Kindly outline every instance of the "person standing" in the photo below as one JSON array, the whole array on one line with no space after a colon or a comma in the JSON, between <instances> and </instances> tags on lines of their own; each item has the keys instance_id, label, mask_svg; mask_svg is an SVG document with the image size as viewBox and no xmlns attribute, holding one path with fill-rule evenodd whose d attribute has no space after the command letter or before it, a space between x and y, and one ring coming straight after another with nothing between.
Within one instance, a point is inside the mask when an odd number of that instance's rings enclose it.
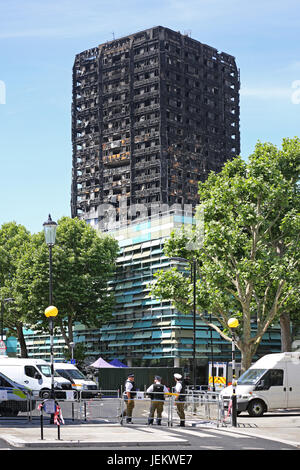
<instances>
[{"instance_id":1,"label":"person standing","mask_svg":"<svg viewBox=\"0 0 300 470\"><path fill-rule=\"evenodd\" d=\"M175 404L177 409L177 413L180 419L180 426L183 427L185 426L185 414L184 410L185 400L185 386L181 374L175 373L174 376L176 383L175 387L176 399Z\"/></svg>"},{"instance_id":2,"label":"person standing","mask_svg":"<svg viewBox=\"0 0 300 470\"><path fill-rule=\"evenodd\" d=\"M134 379L134 374L129 374L125 384L124 398L126 406L126 423L132 423L132 414L134 406L134 399L136 395L136 391Z\"/></svg>"},{"instance_id":3,"label":"person standing","mask_svg":"<svg viewBox=\"0 0 300 470\"><path fill-rule=\"evenodd\" d=\"M154 379L154 383L149 387L146 392L150 397L151 401L150 410L148 421L148 425L153 425L155 411L156 411L157 425L161 425L162 414L164 405L165 396L164 394L169 392L168 388L165 385L161 384L161 377L156 375Z\"/></svg>"}]
</instances>

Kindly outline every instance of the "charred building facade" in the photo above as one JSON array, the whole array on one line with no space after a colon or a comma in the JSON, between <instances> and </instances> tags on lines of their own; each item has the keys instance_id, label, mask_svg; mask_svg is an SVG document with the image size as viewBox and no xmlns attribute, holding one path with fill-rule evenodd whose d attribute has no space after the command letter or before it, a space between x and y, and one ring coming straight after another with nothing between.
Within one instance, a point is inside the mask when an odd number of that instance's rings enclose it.
<instances>
[{"instance_id":1,"label":"charred building facade","mask_svg":"<svg viewBox=\"0 0 300 470\"><path fill-rule=\"evenodd\" d=\"M210 170L219 171L225 162L240 153L239 115L239 73L233 56L226 54L178 32L159 26L106 43L76 55L73 71L72 133L73 157L71 204L72 217L78 216L87 220L97 217L97 208L110 205L115 208L118 219L121 199L126 201L126 206L143 205L150 216L152 205L197 204L198 198L197 190L199 181L205 180Z\"/></svg>"}]
</instances>

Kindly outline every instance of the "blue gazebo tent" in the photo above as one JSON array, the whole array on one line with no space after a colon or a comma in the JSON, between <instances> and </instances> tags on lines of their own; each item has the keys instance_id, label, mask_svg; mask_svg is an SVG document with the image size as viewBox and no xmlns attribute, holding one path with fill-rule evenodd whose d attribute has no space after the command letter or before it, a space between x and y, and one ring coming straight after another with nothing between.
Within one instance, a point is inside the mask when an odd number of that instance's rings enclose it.
<instances>
[{"instance_id":1,"label":"blue gazebo tent","mask_svg":"<svg viewBox=\"0 0 300 470\"><path fill-rule=\"evenodd\" d=\"M124 364L120 361L118 359L114 359L110 362L109 363L109 364L115 367L128 367L128 366Z\"/></svg>"}]
</instances>

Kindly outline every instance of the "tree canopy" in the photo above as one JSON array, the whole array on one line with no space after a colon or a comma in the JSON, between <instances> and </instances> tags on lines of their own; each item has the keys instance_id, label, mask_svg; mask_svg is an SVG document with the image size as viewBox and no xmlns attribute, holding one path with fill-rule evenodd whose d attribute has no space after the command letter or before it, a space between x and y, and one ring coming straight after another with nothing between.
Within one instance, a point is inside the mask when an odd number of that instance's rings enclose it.
<instances>
[{"instance_id":1,"label":"tree canopy","mask_svg":"<svg viewBox=\"0 0 300 470\"><path fill-rule=\"evenodd\" d=\"M88 327L99 327L110 318L114 299L113 295L108 288L108 282L113 276L118 249L118 243L112 238L96 231L82 220L63 217L58 221L56 243L52 249L53 269L53 303L58 309L58 315L54 323L63 336L67 345L73 341L73 331L74 323L78 322ZM31 327L35 330L41 330L48 331L48 324L44 312L49 305L49 251L44 239L44 233L40 232L31 236L26 246L17 251L17 261L13 282L11 286L11 296L15 298L14 306L15 310L24 312L23 324Z\"/></svg>"},{"instance_id":2,"label":"tree canopy","mask_svg":"<svg viewBox=\"0 0 300 470\"><path fill-rule=\"evenodd\" d=\"M12 299L14 301L3 305L4 311L4 326L10 330L11 334L15 335L18 339L22 350L26 353L26 347L23 334L23 322L25 321L27 313L25 306L18 302L19 298L17 291L15 290L16 274L21 255L26 252L27 248L30 244L31 236L30 232L22 225L12 222L2 224L0 231L0 294L1 302L4 302L4 299Z\"/></svg>"},{"instance_id":3,"label":"tree canopy","mask_svg":"<svg viewBox=\"0 0 300 470\"><path fill-rule=\"evenodd\" d=\"M165 252L168 257L179 256L197 260L198 271L197 292L197 311L201 318L206 322L205 311L212 314L215 320L211 325L223 337L231 341L227 325L228 319L233 316L237 317L240 323L237 345L241 352L243 369L247 369L263 336L274 321L288 312L296 312L299 304L299 266L300 200L299 196L300 142L298 138L283 140L281 150L269 143L258 142L253 153L246 163L240 156L226 163L220 173L211 172L207 180L199 185L200 204L196 217L199 223L204 212L204 240L193 239L194 250L190 250L191 240L184 230L174 233L166 244ZM171 299L179 309L185 312L190 311L193 300L191 280L175 268L168 271L159 271L156 275L151 291L153 296L163 299Z\"/></svg>"}]
</instances>

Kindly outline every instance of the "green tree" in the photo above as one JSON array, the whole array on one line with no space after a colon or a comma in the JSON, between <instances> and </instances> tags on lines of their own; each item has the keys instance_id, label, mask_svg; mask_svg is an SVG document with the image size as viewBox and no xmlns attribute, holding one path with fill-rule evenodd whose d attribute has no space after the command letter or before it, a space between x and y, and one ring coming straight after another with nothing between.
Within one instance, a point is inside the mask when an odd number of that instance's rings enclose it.
<instances>
[{"instance_id":1,"label":"green tree","mask_svg":"<svg viewBox=\"0 0 300 470\"><path fill-rule=\"evenodd\" d=\"M80 368L84 368L84 362L85 358L88 353L88 352L84 343L80 342L81 343L76 343L73 350L73 358L76 362L76 366ZM72 358L72 353L68 348L65 353L65 360L70 361Z\"/></svg>"},{"instance_id":2,"label":"green tree","mask_svg":"<svg viewBox=\"0 0 300 470\"><path fill-rule=\"evenodd\" d=\"M173 234L166 244L165 251L167 256L180 256L197 260L199 279L197 283L197 310L201 318L216 330L224 338L231 341L227 325L228 319L233 316L237 317L240 323L237 345L241 352L243 370L248 368L262 338L272 323L292 311L295 316L299 302L299 259L300 207L299 192L300 142L298 138L284 139L280 150L270 143L258 143L247 164L240 156L225 164L222 171L217 174L211 172L206 182L199 184L201 215L204 207L204 220L205 236L202 244L197 247L197 236L193 241L194 251L188 248L191 244L191 240L184 230ZM153 296L163 299L172 299L177 307L184 312L190 311L193 302L192 287L189 278L175 269L166 272L160 271L156 274L154 283L151 290ZM215 319L214 323L209 324L204 315L204 310L212 314ZM200 217L199 209L196 217Z\"/></svg>"},{"instance_id":3,"label":"green tree","mask_svg":"<svg viewBox=\"0 0 300 470\"><path fill-rule=\"evenodd\" d=\"M13 302L5 304L4 317L4 327L8 329L11 334L17 337L21 348L22 354L25 358L27 356L26 345L23 333L23 328L27 313L25 306L19 302L19 297L15 288L16 274L20 260L21 254L26 252L30 243L31 238L31 234L25 227L14 222L10 222L2 225L0 231L0 296L1 300L8 298L14 298Z\"/></svg>"},{"instance_id":4,"label":"green tree","mask_svg":"<svg viewBox=\"0 0 300 470\"><path fill-rule=\"evenodd\" d=\"M52 250L53 262L53 303L58 309L58 315L55 320L55 325L60 331L70 350L69 342L73 342L73 331L74 323L78 322L88 327L99 327L110 318L114 300L113 294L108 288L108 282L114 273L118 247L117 241L110 237L98 232L82 220L63 217L58 222L56 242ZM44 234L41 232L32 236L31 244L20 260L17 272L16 287L22 303L26 305L28 316L28 323L44 331L48 331L48 324L44 314L45 309L49 304L49 269L48 265L49 255L48 248L44 240Z\"/></svg>"}]
</instances>

